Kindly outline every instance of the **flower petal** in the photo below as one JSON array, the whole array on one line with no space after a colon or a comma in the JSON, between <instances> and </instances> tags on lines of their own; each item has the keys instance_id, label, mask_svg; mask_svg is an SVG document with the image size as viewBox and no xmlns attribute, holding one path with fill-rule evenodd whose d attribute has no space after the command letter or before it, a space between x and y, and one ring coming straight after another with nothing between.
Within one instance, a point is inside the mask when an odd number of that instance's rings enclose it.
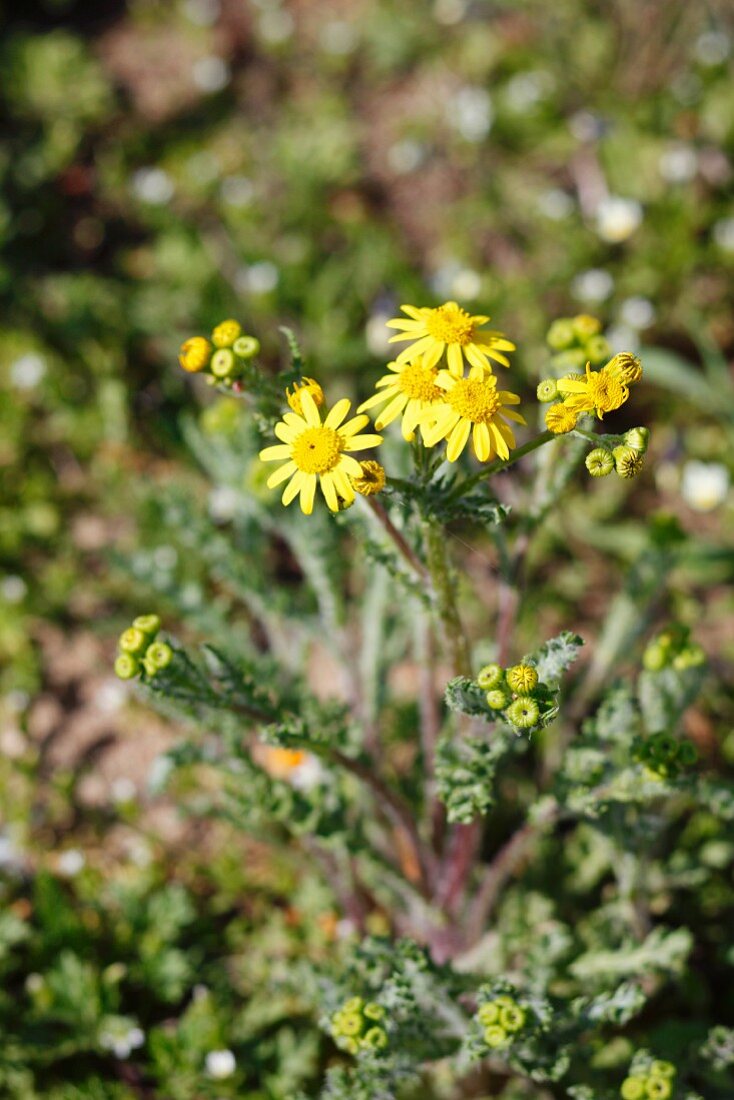
<instances>
[{"instance_id":1,"label":"flower petal","mask_svg":"<svg viewBox=\"0 0 734 1100\"><path fill-rule=\"evenodd\" d=\"M277 460L289 459L291 455L291 447L285 444L277 444L263 449L259 453L260 460L266 462Z\"/></svg>"},{"instance_id":2,"label":"flower petal","mask_svg":"<svg viewBox=\"0 0 734 1100\"><path fill-rule=\"evenodd\" d=\"M485 462L489 459L491 452L491 443L488 429L486 423L479 423L474 425L472 436L473 445L476 456L480 461Z\"/></svg>"},{"instance_id":3,"label":"flower petal","mask_svg":"<svg viewBox=\"0 0 734 1100\"><path fill-rule=\"evenodd\" d=\"M469 437L471 429L471 421L462 417L452 430L448 440L446 455L448 461L453 462L457 460L465 447Z\"/></svg>"},{"instance_id":4,"label":"flower petal","mask_svg":"<svg viewBox=\"0 0 734 1100\"><path fill-rule=\"evenodd\" d=\"M285 443L292 443L302 429L293 425L289 425L281 421L276 424L274 428L274 433L276 437L280 439Z\"/></svg>"},{"instance_id":5,"label":"flower petal","mask_svg":"<svg viewBox=\"0 0 734 1100\"><path fill-rule=\"evenodd\" d=\"M310 515L313 511L314 500L317 482L317 478L315 474L307 476L301 486L300 493L300 505L302 512L306 515Z\"/></svg>"},{"instance_id":6,"label":"flower petal","mask_svg":"<svg viewBox=\"0 0 734 1100\"><path fill-rule=\"evenodd\" d=\"M348 452L372 448L382 443L383 439L382 435L373 434L353 435L344 445L343 450Z\"/></svg>"},{"instance_id":7,"label":"flower petal","mask_svg":"<svg viewBox=\"0 0 734 1100\"><path fill-rule=\"evenodd\" d=\"M408 401L406 393L400 392L380 413L375 420L375 428L380 431L398 417Z\"/></svg>"},{"instance_id":8,"label":"flower petal","mask_svg":"<svg viewBox=\"0 0 734 1100\"><path fill-rule=\"evenodd\" d=\"M315 475L310 475L298 469L285 488L282 495L282 502L285 506L289 505L298 494L305 479L309 477L315 477Z\"/></svg>"},{"instance_id":9,"label":"flower petal","mask_svg":"<svg viewBox=\"0 0 734 1100\"><path fill-rule=\"evenodd\" d=\"M351 401L345 397L336 402L324 420L324 425L329 428L337 429L349 412L351 405Z\"/></svg>"},{"instance_id":10,"label":"flower petal","mask_svg":"<svg viewBox=\"0 0 734 1100\"><path fill-rule=\"evenodd\" d=\"M271 473L266 483L268 488L274 488L296 472L298 468L294 462L288 462Z\"/></svg>"},{"instance_id":11,"label":"flower petal","mask_svg":"<svg viewBox=\"0 0 734 1100\"><path fill-rule=\"evenodd\" d=\"M328 471L320 476L320 483L322 492L326 501L327 505L332 512L337 512L339 508L337 496L333 478L333 471Z\"/></svg>"},{"instance_id":12,"label":"flower petal","mask_svg":"<svg viewBox=\"0 0 734 1100\"><path fill-rule=\"evenodd\" d=\"M449 369L455 375L461 377L463 374L463 358L461 348L458 344L449 344L447 351L447 358Z\"/></svg>"},{"instance_id":13,"label":"flower petal","mask_svg":"<svg viewBox=\"0 0 734 1100\"><path fill-rule=\"evenodd\" d=\"M312 396L306 388L302 388L299 392L301 407L304 417L309 427L318 427L322 425L318 408Z\"/></svg>"},{"instance_id":14,"label":"flower petal","mask_svg":"<svg viewBox=\"0 0 734 1100\"><path fill-rule=\"evenodd\" d=\"M354 435L369 423L369 416L362 414L349 420L339 428L339 433L344 439Z\"/></svg>"}]
</instances>

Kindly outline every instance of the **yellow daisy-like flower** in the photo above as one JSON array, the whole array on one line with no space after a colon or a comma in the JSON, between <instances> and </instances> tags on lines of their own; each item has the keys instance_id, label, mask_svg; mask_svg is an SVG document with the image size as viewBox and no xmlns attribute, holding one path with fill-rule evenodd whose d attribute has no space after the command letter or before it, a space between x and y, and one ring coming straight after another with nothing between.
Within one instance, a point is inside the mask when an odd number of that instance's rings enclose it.
<instances>
[{"instance_id":1,"label":"yellow daisy-like flower","mask_svg":"<svg viewBox=\"0 0 734 1100\"><path fill-rule=\"evenodd\" d=\"M620 379L616 371L607 366L598 371L591 370L591 363L587 363L585 376L580 379L567 377L558 380L558 391L564 396L566 405L577 413L594 411L600 419L608 412L615 410L625 403L629 396L629 389Z\"/></svg>"},{"instance_id":2,"label":"yellow daisy-like flower","mask_svg":"<svg viewBox=\"0 0 734 1100\"><path fill-rule=\"evenodd\" d=\"M386 482L386 475L384 467L378 462L373 460L365 460L360 463L361 473L360 477L353 477L352 482L355 489L360 495L369 496L381 492Z\"/></svg>"},{"instance_id":3,"label":"yellow daisy-like flower","mask_svg":"<svg viewBox=\"0 0 734 1100\"><path fill-rule=\"evenodd\" d=\"M458 377L449 371L440 371L436 383L445 393L443 403L427 412L422 434L427 447L433 446L441 440L448 438L446 458L452 462L457 460L464 449L471 433L474 452L480 461L487 461L497 455L506 460L515 444L514 434L507 420L525 425L525 419L517 412L505 406L518 405L521 398L510 392L497 390L496 378L489 374L480 366L473 366L466 378Z\"/></svg>"},{"instance_id":4,"label":"yellow daisy-like flower","mask_svg":"<svg viewBox=\"0 0 734 1100\"><path fill-rule=\"evenodd\" d=\"M545 418L545 422L548 429L557 434L564 434L574 429L578 419L579 413L569 405L562 402L555 403L546 411Z\"/></svg>"},{"instance_id":5,"label":"yellow daisy-like flower","mask_svg":"<svg viewBox=\"0 0 734 1100\"><path fill-rule=\"evenodd\" d=\"M188 339L181 345L179 356L179 363L184 370L190 373L198 373L208 366L212 353L212 344L204 337L196 336Z\"/></svg>"},{"instance_id":6,"label":"yellow daisy-like flower","mask_svg":"<svg viewBox=\"0 0 734 1100\"><path fill-rule=\"evenodd\" d=\"M359 406L358 413L384 402L388 403L375 419L375 427L380 430L391 423L402 413L402 435L407 440L411 440L423 416L431 407L444 398L444 392L436 383L438 372L435 366L427 366L424 357L418 357L402 362L392 362L387 365L389 371L394 372L381 377L375 385L378 392Z\"/></svg>"},{"instance_id":7,"label":"yellow daisy-like flower","mask_svg":"<svg viewBox=\"0 0 734 1100\"><path fill-rule=\"evenodd\" d=\"M491 372L492 360L509 367L509 361L503 352L515 350L515 345L498 331L480 331L482 326L488 322L489 316L472 316L455 302L450 301L437 308L400 306L409 319L398 318L388 321L387 326L401 331L390 338L390 342L411 342L411 346L402 350L397 357L398 365L414 360L422 354L425 367L435 366L446 351L449 370L457 376L462 376L464 359L472 366Z\"/></svg>"},{"instance_id":8,"label":"yellow daisy-like flower","mask_svg":"<svg viewBox=\"0 0 734 1100\"><path fill-rule=\"evenodd\" d=\"M300 505L304 514L312 514L317 481L328 506L334 513L340 510L339 497L347 504L353 503L355 492L351 479L363 476L360 463L347 452L368 449L381 444L382 436L374 434L358 434L370 419L365 415L359 415L343 423L352 403L347 399L338 400L322 422L317 405L307 388L299 390L302 414L287 412L275 427L275 434L283 443L265 448L258 455L263 462L284 461L282 465L269 476L267 484L270 489L289 479L282 495L282 503L288 506L300 493Z\"/></svg>"},{"instance_id":9,"label":"yellow daisy-like flower","mask_svg":"<svg viewBox=\"0 0 734 1100\"><path fill-rule=\"evenodd\" d=\"M305 376L299 382L294 383L292 391L289 386L286 391L286 397L289 405L295 413L302 415L301 398L301 393L304 389L308 390L317 406L320 407L324 404L325 399L322 387L315 379Z\"/></svg>"},{"instance_id":10,"label":"yellow daisy-like flower","mask_svg":"<svg viewBox=\"0 0 734 1100\"><path fill-rule=\"evenodd\" d=\"M635 384L641 379L643 371L640 359L631 352L621 352L614 356L603 369L611 374L625 386Z\"/></svg>"}]
</instances>

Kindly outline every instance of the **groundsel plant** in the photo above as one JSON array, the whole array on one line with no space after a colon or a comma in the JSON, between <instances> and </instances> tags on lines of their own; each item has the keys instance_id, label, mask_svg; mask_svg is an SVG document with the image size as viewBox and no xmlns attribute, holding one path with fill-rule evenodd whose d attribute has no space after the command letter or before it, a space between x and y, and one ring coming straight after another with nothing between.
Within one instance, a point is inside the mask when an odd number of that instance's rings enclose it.
<instances>
[{"instance_id":1,"label":"groundsel plant","mask_svg":"<svg viewBox=\"0 0 734 1100\"><path fill-rule=\"evenodd\" d=\"M686 627L674 622L652 638L648 629L683 536L672 520L656 518L579 674L582 638L569 629L518 648L522 612L531 596L523 578L546 521L561 510L574 478L601 492L597 479L615 474L619 493L642 471L649 442L645 426L606 431L643 376L644 365L632 352L613 355L596 319L584 315L554 321L536 401L513 393L510 340L453 301L434 308L402 306L404 317L388 322L401 349L360 405L329 393L287 329L290 363L275 374L259 362L259 342L232 319L182 345L180 363L223 395L185 430L196 457L232 503L226 521L210 525L184 493L160 513L169 535L206 563L217 589L235 596L188 615L187 637L208 632L198 649L165 634L157 614L144 613L121 635L116 670L180 723L181 741L168 755L167 778L208 776L197 805L226 816L233 826L298 845L310 872L328 881L340 916L330 965L295 964L291 982L324 1029L324 1097L337 1098L490 1096L574 1097L578 1100L723 1097L727 1058L713 1060L711 1037L677 1043L675 1027L648 1037L643 1016L681 983L693 945L691 931L668 913L687 880L682 865L669 862L661 839L702 807L720 820L734 818L733 793L707 778L691 742L680 735L681 718L706 677L706 658ZM482 546L480 574L463 566L470 546Z\"/></svg>"}]
</instances>

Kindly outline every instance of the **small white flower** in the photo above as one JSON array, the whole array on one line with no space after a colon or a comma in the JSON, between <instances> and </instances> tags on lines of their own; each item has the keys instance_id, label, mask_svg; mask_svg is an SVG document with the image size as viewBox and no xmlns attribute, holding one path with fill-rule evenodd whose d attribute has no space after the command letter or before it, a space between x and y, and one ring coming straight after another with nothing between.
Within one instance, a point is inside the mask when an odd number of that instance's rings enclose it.
<instances>
[{"instance_id":1,"label":"small white flower","mask_svg":"<svg viewBox=\"0 0 734 1100\"><path fill-rule=\"evenodd\" d=\"M131 185L134 194L140 201L153 205L162 205L170 201L174 193L174 185L169 175L162 169L155 167L142 167L133 174Z\"/></svg>"},{"instance_id":2,"label":"small white flower","mask_svg":"<svg viewBox=\"0 0 734 1100\"><path fill-rule=\"evenodd\" d=\"M270 293L275 289L279 281L279 273L276 265L268 261L261 261L240 269L236 276L236 284L238 289L243 292L258 295Z\"/></svg>"},{"instance_id":3,"label":"small white flower","mask_svg":"<svg viewBox=\"0 0 734 1100\"><path fill-rule=\"evenodd\" d=\"M571 285L571 291L574 297L581 301L592 302L602 302L610 296L614 288L614 281L611 275L603 269L589 269L574 278Z\"/></svg>"},{"instance_id":4,"label":"small white flower","mask_svg":"<svg viewBox=\"0 0 734 1100\"><path fill-rule=\"evenodd\" d=\"M708 463L695 460L688 460L683 467L681 481L681 494L686 503L695 511L704 512L712 511L724 502L728 494L730 481L728 469L722 463Z\"/></svg>"},{"instance_id":5,"label":"small white flower","mask_svg":"<svg viewBox=\"0 0 734 1100\"><path fill-rule=\"evenodd\" d=\"M418 141L411 139L403 139L393 144L388 150L387 159L389 167L395 172L402 175L407 174L417 169L423 161L425 156L424 146Z\"/></svg>"},{"instance_id":6,"label":"small white flower","mask_svg":"<svg viewBox=\"0 0 734 1100\"><path fill-rule=\"evenodd\" d=\"M625 198L618 196L607 196L599 205L596 211L596 226L598 235L604 240L611 243L618 243L628 239L641 223L643 215L641 204L635 200Z\"/></svg>"},{"instance_id":7,"label":"small white flower","mask_svg":"<svg viewBox=\"0 0 734 1100\"><path fill-rule=\"evenodd\" d=\"M236 513L240 497L238 493L232 486L219 486L210 491L208 505L209 515L215 523L226 523L232 520Z\"/></svg>"},{"instance_id":8,"label":"small white flower","mask_svg":"<svg viewBox=\"0 0 734 1100\"><path fill-rule=\"evenodd\" d=\"M84 868L86 861L84 854L77 849L68 849L59 855L57 863L57 869L60 874L66 877L74 877Z\"/></svg>"},{"instance_id":9,"label":"small white flower","mask_svg":"<svg viewBox=\"0 0 734 1100\"><path fill-rule=\"evenodd\" d=\"M727 217L716 222L713 228L713 237L716 244L723 250L729 252L734 252L734 217Z\"/></svg>"},{"instance_id":10,"label":"small white flower","mask_svg":"<svg viewBox=\"0 0 734 1100\"><path fill-rule=\"evenodd\" d=\"M19 389L32 389L41 381L46 372L46 363L42 356L36 353L29 352L21 356L10 365L10 380Z\"/></svg>"},{"instance_id":11,"label":"small white flower","mask_svg":"<svg viewBox=\"0 0 734 1100\"><path fill-rule=\"evenodd\" d=\"M228 1078L235 1072L236 1066L236 1060L232 1051L228 1050L217 1050L209 1052L206 1056L206 1070L210 1077L218 1080Z\"/></svg>"},{"instance_id":12,"label":"small white flower","mask_svg":"<svg viewBox=\"0 0 734 1100\"><path fill-rule=\"evenodd\" d=\"M473 300L479 297L482 285L479 273L471 269L465 268L457 272L452 284L452 293L460 300Z\"/></svg>"},{"instance_id":13,"label":"small white flower","mask_svg":"<svg viewBox=\"0 0 734 1100\"><path fill-rule=\"evenodd\" d=\"M309 791L319 785L324 775L324 769L317 756L309 753L305 757L303 761L292 769L289 778L292 785L298 790Z\"/></svg>"},{"instance_id":14,"label":"small white flower","mask_svg":"<svg viewBox=\"0 0 734 1100\"><path fill-rule=\"evenodd\" d=\"M544 192L537 198L537 207L542 214L554 221L561 221L568 217L574 209L574 200L568 193L559 188L554 188Z\"/></svg>"},{"instance_id":15,"label":"small white flower","mask_svg":"<svg viewBox=\"0 0 734 1100\"><path fill-rule=\"evenodd\" d=\"M641 296L632 296L623 302L620 309L620 317L624 323L634 329L640 330L648 328L653 322L655 318L655 310L653 304L647 299Z\"/></svg>"},{"instance_id":16,"label":"small white flower","mask_svg":"<svg viewBox=\"0 0 734 1100\"><path fill-rule=\"evenodd\" d=\"M494 114L489 94L484 88L472 86L465 86L458 91L447 106L447 114L450 122L467 141L474 142L481 142L491 130Z\"/></svg>"},{"instance_id":17,"label":"small white flower","mask_svg":"<svg viewBox=\"0 0 734 1100\"><path fill-rule=\"evenodd\" d=\"M195 84L202 92L212 94L222 90L228 83L230 79L230 70L228 65L222 58L215 55L199 58L192 67L192 77Z\"/></svg>"},{"instance_id":18,"label":"small white flower","mask_svg":"<svg viewBox=\"0 0 734 1100\"><path fill-rule=\"evenodd\" d=\"M671 183L684 183L694 179L698 169L698 157L695 149L683 142L672 145L662 153L659 159L659 170L662 178Z\"/></svg>"}]
</instances>

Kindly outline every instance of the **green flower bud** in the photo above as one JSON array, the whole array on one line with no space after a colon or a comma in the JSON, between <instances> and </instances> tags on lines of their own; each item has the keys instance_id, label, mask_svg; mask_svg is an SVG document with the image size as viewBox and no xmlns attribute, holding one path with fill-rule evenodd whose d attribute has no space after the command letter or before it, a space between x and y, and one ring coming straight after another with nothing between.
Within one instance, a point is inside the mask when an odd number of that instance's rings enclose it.
<instances>
[{"instance_id":1,"label":"green flower bud","mask_svg":"<svg viewBox=\"0 0 734 1100\"><path fill-rule=\"evenodd\" d=\"M615 468L615 462L612 454L606 447L596 447L587 454L585 461L586 468L592 477L603 477L607 476L613 472Z\"/></svg>"},{"instance_id":2,"label":"green flower bud","mask_svg":"<svg viewBox=\"0 0 734 1100\"><path fill-rule=\"evenodd\" d=\"M173 659L174 654L172 648L166 643L154 643L146 650L145 657L146 669L148 665L156 671L160 671L168 667Z\"/></svg>"},{"instance_id":3,"label":"green flower bud","mask_svg":"<svg viewBox=\"0 0 734 1100\"><path fill-rule=\"evenodd\" d=\"M669 653L668 648L662 645L657 640L650 643L644 651L642 660L643 666L646 670L655 672L661 670L666 667L669 661Z\"/></svg>"},{"instance_id":4,"label":"green flower bud","mask_svg":"<svg viewBox=\"0 0 734 1100\"><path fill-rule=\"evenodd\" d=\"M500 1008L495 1002L489 1002L481 1005L478 1010L477 1017L480 1023L485 1027L487 1027L498 1022L500 1014Z\"/></svg>"},{"instance_id":5,"label":"green flower bud","mask_svg":"<svg viewBox=\"0 0 734 1100\"><path fill-rule=\"evenodd\" d=\"M668 761L674 759L678 751L678 743L674 737L664 733L657 733L651 737L650 742L653 759L661 761Z\"/></svg>"},{"instance_id":6,"label":"green flower bud","mask_svg":"<svg viewBox=\"0 0 734 1100\"><path fill-rule=\"evenodd\" d=\"M353 1038L344 1036L340 1041L339 1045L348 1053L354 1056L359 1053L359 1043Z\"/></svg>"},{"instance_id":7,"label":"green flower bud","mask_svg":"<svg viewBox=\"0 0 734 1100\"><path fill-rule=\"evenodd\" d=\"M122 653L116 659L114 665L115 674L122 680L128 680L137 676L140 670L140 664L136 657L128 653Z\"/></svg>"},{"instance_id":8,"label":"green flower bud","mask_svg":"<svg viewBox=\"0 0 734 1100\"><path fill-rule=\"evenodd\" d=\"M218 379L228 379L235 375L237 370L237 363L233 352L228 348L220 348L213 356L210 363L210 372Z\"/></svg>"},{"instance_id":9,"label":"green flower bud","mask_svg":"<svg viewBox=\"0 0 734 1100\"><path fill-rule=\"evenodd\" d=\"M597 365L607 360L611 353L611 348L606 338L601 335L595 335L588 339L585 345L585 351L588 359L592 364Z\"/></svg>"},{"instance_id":10,"label":"green flower bud","mask_svg":"<svg viewBox=\"0 0 734 1100\"><path fill-rule=\"evenodd\" d=\"M344 1012L341 1019L340 1026L341 1034L347 1037L357 1037L362 1033L364 1024L361 1014L354 1012Z\"/></svg>"},{"instance_id":11,"label":"green flower bud","mask_svg":"<svg viewBox=\"0 0 734 1100\"><path fill-rule=\"evenodd\" d=\"M625 444L644 454L648 448L650 432L646 427L635 427L626 432L624 436Z\"/></svg>"},{"instance_id":12,"label":"green flower bud","mask_svg":"<svg viewBox=\"0 0 734 1100\"><path fill-rule=\"evenodd\" d=\"M498 663L491 663L484 666L477 675L476 682L481 689L488 691L499 686L504 681L504 670Z\"/></svg>"},{"instance_id":13,"label":"green flower bud","mask_svg":"<svg viewBox=\"0 0 734 1100\"><path fill-rule=\"evenodd\" d=\"M573 323L570 319L564 318L560 318L552 322L546 336L546 340L550 348L555 351L561 351L572 346L575 341L575 333Z\"/></svg>"},{"instance_id":14,"label":"green flower bud","mask_svg":"<svg viewBox=\"0 0 734 1100\"><path fill-rule=\"evenodd\" d=\"M649 1100L668 1100L672 1096L673 1086L669 1078L650 1075L646 1080L645 1097Z\"/></svg>"},{"instance_id":15,"label":"green flower bud","mask_svg":"<svg viewBox=\"0 0 734 1100\"><path fill-rule=\"evenodd\" d=\"M702 666L706 661L706 654L702 647L696 644L693 644L686 647L678 654L673 659L672 663L674 668L679 671Z\"/></svg>"},{"instance_id":16,"label":"green flower bud","mask_svg":"<svg viewBox=\"0 0 734 1100\"><path fill-rule=\"evenodd\" d=\"M120 637L118 643L121 650L125 653L136 655L140 655L149 642L149 639L143 631L135 627L131 627L123 632Z\"/></svg>"},{"instance_id":17,"label":"green flower bud","mask_svg":"<svg viewBox=\"0 0 734 1100\"><path fill-rule=\"evenodd\" d=\"M364 1005L363 1014L368 1020L379 1021L385 1017L385 1008L379 1004L374 1002L370 1002Z\"/></svg>"},{"instance_id":18,"label":"green flower bud","mask_svg":"<svg viewBox=\"0 0 734 1100\"><path fill-rule=\"evenodd\" d=\"M536 670L533 666L525 664L519 664L508 669L506 673L507 682L512 690L517 693L525 694L533 691L538 686L538 674Z\"/></svg>"},{"instance_id":19,"label":"green flower bud","mask_svg":"<svg viewBox=\"0 0 734 1100\"><path fill-rule=\"evenodd\" d=\"M638 451L627 445L621 445L614 448L612 453L614 457L616 471L621 478L626 479L631 479L639 475L642 469L644 461L643 455Z\"/></svg>"},{"instance_id":20,"label":"green flower bud","mask_svg":"<svg viewBox=\"0 0 734 1100\"><path fill-rule=\"evenodd\" d=\"M516 1007L516 1001L510 996L506 994L502 994L494 998L494 1003L498 1008L509 1007Z\"/></svg>"},{"instance_id":21,"label":"green flower bud","mask_svg":"<svg viewBox=\"0 0 734 1100\"><path fill-rule=\"evenodd\" d=\"M583 378L587 361L585 350L580 348L573 348L557 353L552 357L551 362L555 370L567 377L572 376L574 372L581 371L578 377Z\"/></svg>"},{"instance_id":22,"label":"green flower bud","mask_svg":"<svg viewBox=\"0 0 734 1100\"><path fill-rule=\"evenodd\" d=\"M159 616L155 614L139 615L133 620L132 627L142 631L151 641L161 629L161 620Z\"/></svg>"},{"instance_id":23,"label":"green flower bud","mask_svg":"<svg viewBox=\"0 0 734 1100\"><path fill-rule=\"evenodd\" d=\"M500 1013L499 1023L507 1032L512 1033L520 1031L524 1027L526 1020L526 1014L524 1009L518 1005L502 1007Z\"/></svg>"},{"instance_id":24,"label":"green flower bud","mask_svg":"<svg viewBox=\"0 0 734 1100\"><path fill-rule=\"evenodd\" d=\"M698 760L698 752L694 744L688 740L684 740L679 746L677 758L677 762L684 767L690 767L696 764Z\"/></svg>"},{"instance_id":25,"label":"green flower bud","mask_svg":"<svg viewBox=\"0 0 734 1100\"><path fill-rule=\"evenodd\" d=\"M248 335L241 335L234 343L232 349L237 357L248 360L258 355L261 346L259 341L254 336Z\"/></svg>"},{"instance_id":26,"label":"green flower bud","mask_svg":"<svg viewBox=\"0 0 734 1100\"><path fill-rule=\"evenodd\" d=\"M491 709L499 711L503 710L510 704L510 696L505 691L494 689L486 693L486 702Z\"/></svg>"},{"instance_id":27,"label":"green flower bud","mask_svg":"<svg viewBox=\"0 0 734 1100\"><path fill-rule=\"evenodd\" d=\"M348 1013L361 1012L364 1006L364 1001L362 997L356 996L346 1001L343 1007L343 1011Z\"/></svg>"},{"instance_id":28,"label":"green flower bud","mask_svg":"<svg viewBox=\"0 0 734 1100\"><path fill-rule=\"evenodd\" d=\"M680 769L675 761L654 761L653 766L658 775L661 779L674 780L680 775Z\"/></svg>"},{"instance_id":29,"label":"green flower bud","mask_svg":"<svg viewBox=\"0 0 734 1100\"><path fill-rule=\"evenodd\" d=\"M533 699L527 696L518 696L510 706L506 709L506 716L511 723L519 729L527 729L531 728L537 724L539 719L540 713L538 705Z\"/></svg>"},{"instance_id":30,"label":"green flower bud","mask_svg":"<svg viewBox=\"0 0 734 1100\"><path fill-rule=\"evenodd\" d=\"M620 1090L621 1100L644 1100L645 1096L645 1077L629 1076L623 1082Z\"/></svg>"},{"instance_id":31,"label":"green flower bud","mask_svg":"<svg viewBox=\"0 0 734 1100\"><path fill-rule=\"evenodd\" d=\"M369 1029L364 1036L362 1040L363 1045L374 1050L380 1050L385 1048L388 1044L388 1036L385 1030L381 1027L376 1026Z\"/></svg>"},{"instance_id":32,"label":"green flower bud","mask_svg":"<svg viewBox=\"0 0 734 1100\"><path fill-rule=\"evenodd\" d=\"M557 381L552 378L542 379L537 387L536 394L538 400L542 403L554 402L558 396L558 390Z\"/></svg>"},{"instance_id":33,"label":"green flower bud","mask_svg":"<svg viewBox=\"0 0 734 1100\"><path fill-rule=\"evenodd\" d=\"M668 1061L659 1060L655 1060L650 1067L650 1075L656 1077L674 1078L677 1074L677 1070L674 1064Z\"/></svg>"},{"instance_id":34,"label":"green flower bud","mask_svg":"<svg viewBox=\"0 0 734 1100\"><path fill-rule=\"evenodd\" d=\"M600 321L596 318L587 314L581 314L576 316L572 320L572 326L575 337L581 341L586 341L600 333L602 326Z\"/></svg>"},{"instance_id":35,"label":"green flower bud","mask_svg":"<svg viewBox=\"0 0 734 1100\"><path fill-rule=\"evenodd\" d=\"M507 1034L503 1028L497 1025L493 1025L486 1028L483 1034L484 1041L490 1047L494 1049L498 1048L506 1044L508 1039Z\"/></svg>"}]
</instances>

